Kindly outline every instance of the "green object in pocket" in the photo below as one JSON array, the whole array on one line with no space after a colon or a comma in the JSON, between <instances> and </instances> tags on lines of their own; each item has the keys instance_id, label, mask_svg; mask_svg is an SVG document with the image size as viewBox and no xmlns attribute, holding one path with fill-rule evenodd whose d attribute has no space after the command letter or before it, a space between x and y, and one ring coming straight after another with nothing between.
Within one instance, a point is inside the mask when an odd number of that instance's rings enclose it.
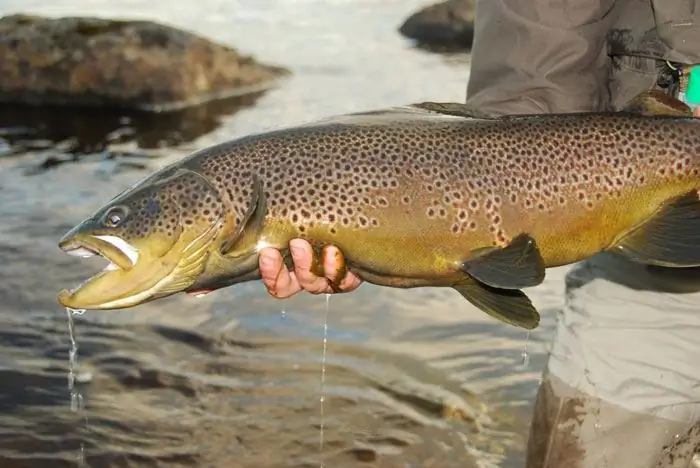
<instances>
[{"instance_id":1,"label":"green object in pocket","mask_svg":"<svg viewBox=\"0 0 700 468\"><path fill-rule=\"evenodd\" d=\"M694 106L700 104L700 66L692 66L689 72L688 81L686 92L685 95L685 99L687 103Z\"/></svg>"}]
</instances>

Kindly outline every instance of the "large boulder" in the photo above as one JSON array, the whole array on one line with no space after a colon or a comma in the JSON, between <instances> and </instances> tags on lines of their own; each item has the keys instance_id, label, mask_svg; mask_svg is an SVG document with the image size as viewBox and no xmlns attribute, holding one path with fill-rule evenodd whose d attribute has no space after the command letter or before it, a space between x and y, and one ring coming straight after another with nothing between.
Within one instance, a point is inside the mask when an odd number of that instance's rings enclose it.
<instances>
[{"instance_id":1,"label":"large boulder","mask_svg":"<svg viewBox=\"0 0 700 468\"><path fill-rule=\"evenodd\" d=\"M456 49L470 49L472 45L474 32L475 0L449 0L428 6L412 15L400 26L399 31L403 36L414 40L421 46Z\"/></svg>"},{"instance_id":2,"label":"large boulder","mask_svg":"<svg viewBox=\"0 0 700 468\"><path fill-rule=\"evenodd\" d=\"M50 18L19 14L0 18L0 102L35 104L120 107L157 111L185 107L216 99L259 91L274 85L277 78L287 73L285 69L259 63L249 56L242 55L233 48L218 44L192 33L154 22L105 19L82 17Z\"/></svg>"}]
</instances>

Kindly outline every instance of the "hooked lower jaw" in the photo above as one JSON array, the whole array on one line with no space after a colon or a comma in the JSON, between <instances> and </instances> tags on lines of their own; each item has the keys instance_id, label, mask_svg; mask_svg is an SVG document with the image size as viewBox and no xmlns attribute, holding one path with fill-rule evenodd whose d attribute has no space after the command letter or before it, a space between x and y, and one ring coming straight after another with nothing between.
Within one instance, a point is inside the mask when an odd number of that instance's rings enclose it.
<instances>
[{"instance_id":1,"label":"hooked lower jaw","mask_svg":"<svg viewBox=\"0 0 700 468\"><path fill-rule=\"evenodd\" d=\"M84 240L78 239L67 239L60 242L59 247L69 255L84 258L99 256L108 261L106 267L96 274L90 277L72 289L65 289L59 292L58 301L65 307L81 309L91 308L89 304L82 303L75 297L78 292L86 286L99 280L106 275L127 271L133 268L137 263L139 256L138 250L119 237L104 235L94 235ZM109 301L104 304L94 304L92 308L106 308L105 306L113 303L117 306L116 301Z\"/></svg>"}]
</instances>

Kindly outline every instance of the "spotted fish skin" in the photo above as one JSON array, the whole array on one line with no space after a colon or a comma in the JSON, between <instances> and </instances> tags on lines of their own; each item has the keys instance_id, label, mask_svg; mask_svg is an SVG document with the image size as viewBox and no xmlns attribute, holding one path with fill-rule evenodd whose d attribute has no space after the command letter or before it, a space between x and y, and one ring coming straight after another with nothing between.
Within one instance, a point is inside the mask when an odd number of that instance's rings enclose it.
<instances>
[{"instance_id":1,"label":"spotted fish skin","mask_svg":"<svg viewBox=\"0 0 700 468\"><path fill-rule=\"evenodd\" d=\"M532 330L539 322L539 315L521 289L541 284L546 268L572 263L609 250L650 265L677 267L700 266L700 197L700 120L688 116L689 109L679 102L650 94L633 101L634 112L488 117L454 104L439 112L440 106L411 107L340 116L313 123L244 137L201 150L159 171L117 196L62 239L63 249L78 247L103 253L125 268L100 276L76 291L59 293L59 302L69 307L128 307L179 292L201 293L260 278L258 254L263 245L279 248L287 259L289 240L306 237L317 250L332 243L344 253L347 269L369 282L392 287L451 286L479 309L507 323ZM137 262L130 267L113 246L138 252ZM111 247L99 242L105 236L115 244ZM139 286L148 278L148 289Z\"/></svg>"},{"instance_id":2,"label":"spotted fish skin","mask_svg":"<svg viewBox=\"0 0 700 468\"><path fill-rule=\"evenodd\" d=\"M620 236L652 215L664 201L700 186L700 122L690 118L605 114L545 115L512 119L472 120L412 112L405 114L364 114L347 116L318 124L251 136L201 151L181 164L202 174L231 199L239 221L248 207L252 173L261 177L267 199L268 216L262 237L271 245L284 248L293 236L339 246L357 270L365 269L387 277L387 284L397 277L414 278L419 285L454 280L460 263L467 260L474 249L491 246L503 246L520 233L529 233L537 242L547 267L579 261L610 246Z\"/></svg>"}]
</instances>

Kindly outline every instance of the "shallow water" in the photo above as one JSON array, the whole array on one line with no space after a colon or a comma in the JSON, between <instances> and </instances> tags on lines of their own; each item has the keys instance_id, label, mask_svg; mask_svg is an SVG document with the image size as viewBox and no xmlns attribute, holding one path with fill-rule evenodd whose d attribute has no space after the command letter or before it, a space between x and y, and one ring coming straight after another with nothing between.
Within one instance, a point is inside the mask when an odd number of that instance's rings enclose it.
<instances>
[{"instance_id":1,"label":"shallow water","mask_svg":"<svg viewBox=\"0 0 700 468\"><path fill-rule=\"evenodd\" d=\"M155 18L208 35L272 63L290 68L294 74L269 92L162 116L118 112L0 108L0 375L0 467L74 467L82 444L89 467L307 467L380 467L521 466L531 404L562 295L564 269L549 272L547 282L530 292L544 319L532 334L499 324L471 307L455 291L438 289L396 290L364 285L357 293L334 297L330 300L323 412L323 450L318 450L321 422L320 391L326 303L324 296L300 295L284 302L269 298L260 284L244 284L200 298L174 297L119 312L90 312L74 318L79 352L75 386L83 397L83 411L71 412L71 394L66 385L70 344L65 313L54 300L58 289L78 283L102 263L100 259L79 260L61 253L55 245L59 236L117 192L153 170L196 149L236 136L335 114L429 100L463 101L469 65L468 55L437 55L415 49L395 32L402 19L424 4L418 0L201 0L197 2L143 2L134 0L54 1L0 0L0 13L25 12ZM522 366L526 341L528 365Z\"/></svg>"}]
</instances>

